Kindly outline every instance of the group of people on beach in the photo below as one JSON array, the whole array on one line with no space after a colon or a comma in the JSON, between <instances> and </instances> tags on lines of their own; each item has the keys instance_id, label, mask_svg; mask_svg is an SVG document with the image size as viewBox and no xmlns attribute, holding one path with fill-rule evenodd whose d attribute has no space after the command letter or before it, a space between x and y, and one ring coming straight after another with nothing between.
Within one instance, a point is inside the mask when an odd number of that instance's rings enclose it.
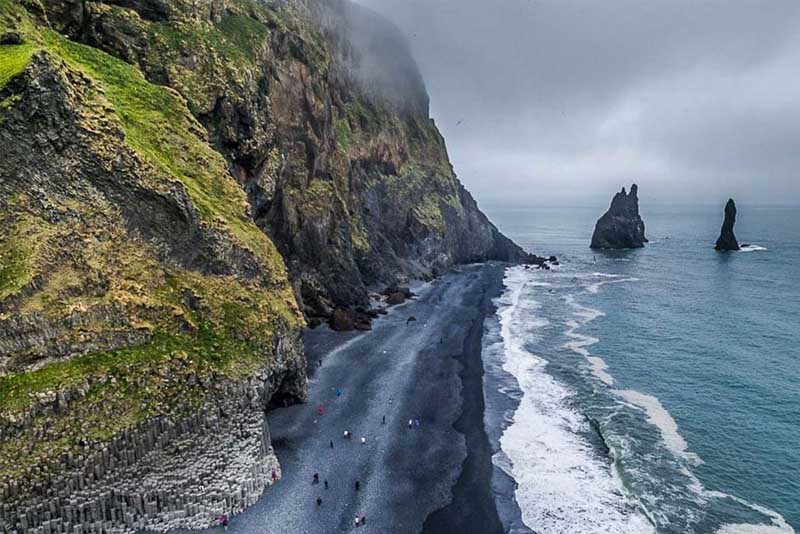
<instances>
[{"instance_id":1,"label":"group of people on beach","mask_svg":"<svg viewBox=\"0 0 800 534\"><path fill-rule=\"evenodd\" d=\"M357 528L366 524L366 513L355 514L354 524ZM409 419L408 424L409 429L415 427L419 427L421 423L419 419ZM353 439L353 433L349 430L344 430L342 435L344 440L349 441ZM319 473L313 473L311 485L315 486L320 484L320 477ZM361 480L355 480L353 486L356 492L361 491ZM316 408L316 413L320 416L324 415L325 411L324 406L320 405ZM343 391L340 387L332 388L335 392L337 399L343 395ZM320 508L323 504L322 496L315 497L316 507ZM327 479L322 480L325 491L329 489L329 484ZM329 448L334 450L334 440L329 439ZM381 424L385 425L387 421L386 415L382 415ZM366 436L362 436L360 439L362 445L366 444ZM393 399L389 399L389 404L393 404Z\"/></svg>"},{"instance_id":2,"label":"group of people on beach","mask_svg":"<svg viewBox=\"0 0 800 534\"><path fill-rule=\"evenodd\" d=\"M355 514L354 524L357 528L366 524L366 513ZM314 473L312 477L312 486L320 484L320 478L319 473ZM348 440L352 440L353 434L348 430L343 430L343 439ZM362 489L360 480L354 480L354 489L357 493ZM315 500L317 508L322 507L323 501L322 496L317 496ZM317 415L322 416L325 412L324 406L320 405L316 409ZM343 390L339 387L334 388L337 399L343 395ZM329 489L329 483L327 479L323 479L322 482L325 490ZM330 449L334 449L334 442L332 439L328 441ZM366 445L366 437L362 436L360 439L362 445ZM382 424L386 423L385 414L382 418Z\"/></svg>"}]
</instances>

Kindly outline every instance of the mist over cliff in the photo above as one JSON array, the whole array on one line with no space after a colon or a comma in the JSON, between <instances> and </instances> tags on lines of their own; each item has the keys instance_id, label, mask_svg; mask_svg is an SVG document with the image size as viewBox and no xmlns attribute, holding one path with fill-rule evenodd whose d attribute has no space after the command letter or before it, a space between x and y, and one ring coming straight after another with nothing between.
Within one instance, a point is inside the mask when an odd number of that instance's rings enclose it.
<instances>
[{"instance_id":1,"label":"mist over cliff","mask_svg":"<svg viewBox=\"0 0 800 534\"><path fill-rule=\"evenodd\" d=\"M429 114L429 99L425 84L406 37L394 23L371 9L348 0L333 0L323 3L305 0L287 0L286 4L307 11L325 33L327 38L334 46L337 75L354 81L364 93L389 103L398 109L424 116Z\"/></svg>"}]
</instances>

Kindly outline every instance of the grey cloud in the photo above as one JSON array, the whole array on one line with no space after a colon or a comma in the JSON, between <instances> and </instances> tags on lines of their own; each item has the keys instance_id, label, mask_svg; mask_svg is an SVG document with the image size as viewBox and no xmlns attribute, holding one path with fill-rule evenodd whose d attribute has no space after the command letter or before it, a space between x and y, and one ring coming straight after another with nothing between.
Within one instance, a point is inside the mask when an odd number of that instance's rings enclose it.
<instances>
[{"instance_id":1,"label":"grey cloud","mask_svg":"<svg viewBox=\"0 0 800 534\"><path fill-rule=\"evenodd\" d=\"M715 201L733 194L752 202L800 202L800 146L800 3L790 0L763 2L622 0L587 2L551 0L359 0L399 24L408 37L427 84L433 116L443 130L458 174L480 201L567 202L606 201L607 192L633 180L641 182L642 197L668 201Z\"/></svg>"}]
</instances>

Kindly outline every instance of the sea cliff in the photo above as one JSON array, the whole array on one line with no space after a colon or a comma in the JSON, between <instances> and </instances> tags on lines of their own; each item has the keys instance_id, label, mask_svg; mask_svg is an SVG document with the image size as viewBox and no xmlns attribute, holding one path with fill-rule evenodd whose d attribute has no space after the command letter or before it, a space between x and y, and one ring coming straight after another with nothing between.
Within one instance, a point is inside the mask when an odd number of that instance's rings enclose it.
<instances>
[{"instance_id":1,"label":"sea cliff","mask_svg":"<svg viewBox=\"0 0 800 534\"><path fill-rule=\"evenodd\" d=\"M413 277L428 278L457 263L484 260L536 261L496 230L453 174L443 139L428 115L428 99L422 80L399 32L374 14L344 2L262 2L251 0L0 0L0 279L0 532L105 532L209 526L221 513L234 514L253 502L281 473L270 444L264 411L272 404L302 400L306 393L305 364L299 335L307 320L328 319L337 308L350 311L368 306L368 288Z\"/></svg>"}]
</instances>

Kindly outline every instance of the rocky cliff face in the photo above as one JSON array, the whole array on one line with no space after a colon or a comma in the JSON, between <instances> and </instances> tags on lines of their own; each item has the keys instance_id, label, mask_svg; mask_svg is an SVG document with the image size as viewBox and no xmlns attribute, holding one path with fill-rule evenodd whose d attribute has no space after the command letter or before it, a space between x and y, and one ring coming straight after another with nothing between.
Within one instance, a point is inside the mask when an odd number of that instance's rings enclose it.
<instances>
[{"instance_id":1,"label":"rocky cliff face","mask_svg":"<svg viewBox=\"0 0 800 534\"><path fill-rule=\"evenodd\" d=\"M221 513L234 513L255 500L278 472L263 414L270 402L302 399L306 382L299 333L307 316L329 316L335 308L365 305L369 285L430 276L454 263L490 259L536 261L499 233L454 176L443 141L428 114L425 88L399 32L373 14L343 2L230 0L0 0L0 257L0 532L66 532L69 524L109 532L207 526Z\"/></svg>"},{"instance_id":2,"label":"rocky cliff face","mask_svg":"<svg viewBox=\"0 0 800 534\"><path fill-rule=\"evenodd\" d=\"M638 186L633 183L629 194L624 188L614 196L609 210L598 220L592 237L591 248L596 249L617 249L642 248L648 241L645 236L645 225L639 213L638 194Z\"/></svg>"},{"instance_id":3,"label":"rocky cliff face","mask_svg":"<svg viewBox=\"0 0 800 534\"><path fill-rule=\"evenodd\" d=\"M729 199L724 209L724 219L721 230L720 236L716 242L715 249L721 251L739 251L740 247L734 233L734 227L736 220L737 209L733 199Z\"/></svg>"},{"instance_id":4,"label":"rocky cliff face","mask_svg":"<svg viewBox=\"0 0 800 534\"><path fill-rule=\"evenodd\" d=\"M455 177L443 141L428 113L428 97L417 68L398 30L372 13L347 2L292 1L273 4L241 0L187 1L85 2L85 9L52 8L51 22L68 35L138 66L149 81L175 88L208 131L213 145L225 158L232 173L247 193L255 221L273 239L286 262L302 309L309 316L330 316L334 308L366 305L368 285L393 283L408 277L429 277L455 263L489 259L524 260L525 254L496 230ZM69 4L70 0L46 4Z\"/></svg>"},{"instance_id":5,"label":"rocky cliff face","mask_svg":"<svg viewBox=\"0 0 800 534\"><path fill-rule=\"evenodd\" d=\"M206 132L178 92L146 82L137 68L94 49L71 41L46 27L20 3L2 0L0 10L0 54L0 345L0 532L66 532L68 525L111 531L184 525L208 525L217 512L238 510L259 495L270 479L275 460L265 433L265 407L276 395L302 399L305 389L305 368L298 333L304 323L282 260L270 239L253 223L245 193L230 174L226 160L209 145ZM227 447L210 446L209 430L225 433Z\"/></svg>"}]
</instances>

